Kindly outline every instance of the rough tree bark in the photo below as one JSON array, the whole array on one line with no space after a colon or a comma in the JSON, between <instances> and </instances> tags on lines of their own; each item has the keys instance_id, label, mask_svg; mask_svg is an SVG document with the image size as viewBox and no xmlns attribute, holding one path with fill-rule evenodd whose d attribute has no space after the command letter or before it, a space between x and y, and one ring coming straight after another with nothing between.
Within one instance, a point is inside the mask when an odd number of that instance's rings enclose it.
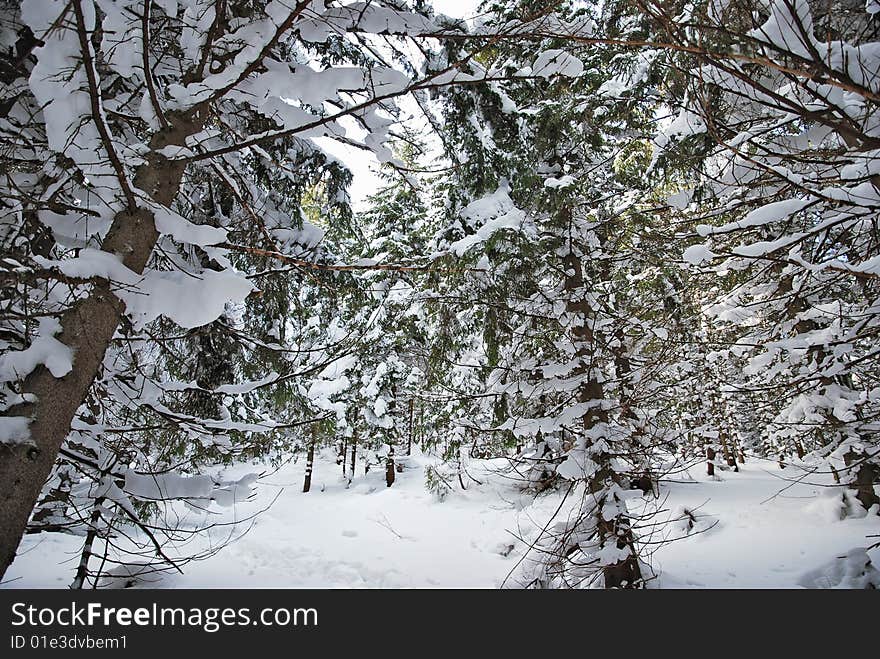
<instances>
[{"instance_id":1,"label":"rough tree bark","mask_svg":"<svg viewBox=\"0 0 880 659\"><path fill-rule=\"evenodd\" d=\"M22 392L35 396L35 401L10 408L6 415L30 417L30 444L0 445L0 549L0 580L13 560L21 538L43 487L50 474L61 446L68 434L76 411L84 401L91 386L97 376L106 352L124 312L124 304L115 294L108 280L93 285L90 294L67 310L61 317L62 332L55 337L73 351L73 369L65 376L57 379L43 366L39 366L23 381ZM143 272L158 238L152 213L144 209L128 209L116 215L100 249L120 256L124 265L137 273ZM153 154L136 172L134 183L156 202L168 207L177 195L185 168L184 164ZM169 127L155 134L150 144L154 151L169 145L184 145L186 137L200 130L203 119L197 116L169 116Z\"/></svg>"}]
</instances>

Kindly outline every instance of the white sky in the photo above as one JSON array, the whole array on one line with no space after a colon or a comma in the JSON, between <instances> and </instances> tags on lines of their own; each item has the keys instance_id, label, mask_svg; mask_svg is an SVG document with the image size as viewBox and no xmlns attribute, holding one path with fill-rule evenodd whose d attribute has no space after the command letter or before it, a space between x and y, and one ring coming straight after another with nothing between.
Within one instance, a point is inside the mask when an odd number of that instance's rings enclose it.
<instances>
[{"instance_id":1,"label":"white sky","mask_svg":"<svg viewBox=\"0 0 880 659\"><path fill-rule=\"evenodd\" d=\"M457 18L464 18L474 13L478 5L480 0L433 0L432 4L438 13L442 13Z\"/></svg>"},{"instance_id":2,"label":"white sky","mask_svg":"<svg viewBox=\"0 0 880 659\"><path fill-rule=\"evenodd\" d=\"M376 173L379 168L379 163L370 152L340 144L329 138L313 138L314 142L325 151L338 158L349 167L353 174L353 181L349 190L355 210L363 209L365 198L378 190L382 183ZM480 0L433 0L433 5L438 13L442 13L455 18L466 18L474 14Z\"/></svg>"}]
</instances>

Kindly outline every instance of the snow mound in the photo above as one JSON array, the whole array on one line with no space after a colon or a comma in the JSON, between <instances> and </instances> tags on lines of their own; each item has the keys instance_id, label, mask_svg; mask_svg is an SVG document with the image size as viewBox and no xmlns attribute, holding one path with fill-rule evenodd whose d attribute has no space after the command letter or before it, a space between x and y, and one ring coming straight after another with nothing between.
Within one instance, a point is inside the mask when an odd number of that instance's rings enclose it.
<instances>
[{"instance_id":1,"label":"snow mound","mask_svg":"<svg viewBox=\"0 0 880 659\"><path fill-rule=\"evenodd\" d=\"M844 556L838 557L818 568L808 572L801 577L799 584L805 588L840 589L875 589L880 588L880 572L873 565L866 549L861 547L852 549Z\"/></svg>"},{"instance_id":2,"label":"snow mound","mask_svg":"<svg viewBox=\"0 0 880 659\"><path fill-rule=\"evenodd\" d=\"M817 498L806 506L806 511L817 516L821 519L828 522L837 522L849 518L861 518L866 516L867 512L855 496L855 492L840 485L840 487L829 487L821 492Z\"/></svg>"}]
</instances>

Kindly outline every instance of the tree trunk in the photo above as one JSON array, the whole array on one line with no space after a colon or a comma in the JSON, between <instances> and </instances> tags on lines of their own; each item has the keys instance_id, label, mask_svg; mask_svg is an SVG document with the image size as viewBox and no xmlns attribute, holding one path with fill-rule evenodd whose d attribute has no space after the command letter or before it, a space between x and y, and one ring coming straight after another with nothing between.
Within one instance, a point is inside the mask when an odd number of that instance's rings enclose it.
<instances>
[{"instance_id":1,"label":"tree trunk","mask_svg":"<svg viewBox=\"0 0 880 659\"><path fill-rule=\"evenodd\" d=\"M611 456L604 452L592 458L599 464L588 484L589 490L594 494L602 493L597 502L597 530L600 546L613 542L621 549L628 547L631 553L628 557L603 567L604 588L636 588L642 583L642 576L634 544L634 538L628 517L621 513L611 520L605 520L602 512L605 506L610 481L619 482L619 477L613 470ZM566 311L578 316L580 322L574 323L570 331L570 338L581 361L582 380L578 394L578 401L584 403L603 400L605 396L604 387L590 367L593 355L594 334L589 321L594 312L585 296L581 297L584 285L583 263L579 257L571 250L563 259L565 275L564 289L576 298L570 298L566 304ZM582 427L588 432L598 424L608 424L608 412L599 405L594 405L581 418ZM593 442L587 440L588 446Z\"/></svg>"},{"instance_id":2,"label":"tree trunk","mask_svg":"<svg viewBox=\"0 0 880 659\"><path fill-rule=\"evenodd\" d=\"M355 474L356 461L357 443L357 437L353 434L352 440L350 469L348 479L348 485L350 485Z\"/></svg>"},{"instance_id":3,"label":"tree trunk","mask_svg":"<svg viewBox=\"0 0 880 659\"><path fill-rule=\"evenodd\" d=\"M850 483L849 488L857 491L856 497L867 511L875 504L880 504L880 499L874 491L874 486L880 482L880 467L867 461L868 457L865 453L860 453L850 450L843 457L846 466L856 468L854 480Z\"/></svg>"},{"instance_id":4,"label":"tree trunk","mask_svg":"<svg viewBox=\"0 0 880 659\"><path fill-rule=\"evenodd\" d=\"M630 554L628 558L604 567L604 584L606 589L634 588L639 586L642 580L642 576L635 549L633 536L628 519L622 516L613 521L604 520L599 512L599 533L608 538L617 538L616 546L620 549L629 548Z\"/></svg>"},{"instance_id":5,"label":"tree trunk","mask_svg":"<svg viewBox=\"0 0 880 659\"><path fill-rule=\"evenodd\" d=\"M414 400L411 398L409 401L409 428L407 444L407 450L406 455L410 457L413 442L414 430Z\"/></svg>"},{"instance_id":6,"label":"tree trunk","mask_svg":"<svg viewBox=\"0 0 880 659\"><path fill-rule=\"evenodd\" d=\"M90 295L75 304L61 316L62 331L56 338L70 348L74 354L72 371L62 378L56 378L41 364L24 379L22 392L35 396L36 402L17 405L6 411L5 415L30 417L30 444L0 445L0 549L0 580L14 558L18 545L43 487L51 472L61 445L69 433L73 418L97 376L106 352L124 312L124 304L114 293L110 282L103 281L93 285ZM143 209L121 211L117 214L101 246L101 250L121 256L124 265L138 274L143 272L158 238L152 213ZM135 185L148 193L153 200L169 207L177 195L186 164L153 155L136 172ZM169 117L173 126L154 135L150 145L154 151L169 145L184 145L186 137L200 130L202 122L178 115Z\"/></svg>"},{"instance_id":7,"label":"tree trunk","mask_svg":"<svg viewBox=\"0 0 880 659\"><path fill-rule=\"evenodd\" d=\"M739 472L735 457L735 447L731 446L732 440L726 430L722 436L722 444L725 461L728 467L735 469L733 470Z\"/></svg>"},{"instance_id":8,"label":"tree trunk","mask_svg":"<svg viewBox=\"0 0 880 659\"><path fill-rule=\"evenodd\" d=\"M346 476L347 466L346 460L347 454L347 438L337 440L336 445L337 455L336 464L342 466L343 476Z\"/></svg>"},{"instance_id":9,"label":"tree trunk","mask_svg":"<svg viewBox=\"0 0 880 659\"><path fill-rule=\"evenodd\" d=\"M303 490L304 494L310 492L314 457L314 442L310 442L308 448L306 467L304 479Z\"/></svg>"},{"instance_id":10,"label":"tree trunk","mask_svg":"<svg viewBox=\"0 0 880 659\"><path fill-rule=\"evenodd\" d=\"M457 472L459 483L463 491L467 489L463 480L463 468L461 452L461 448L460 443L456 450L457 460Z\"/></svg>"},{"instance_id":11,"label":"tree trunk","mask_svg":"<svg viewBox=\"0 0 880 659\"><path fill-rule=\"evenodd\" d=\"M394 448L389 443L389 450L386 459L385 471L386 473L386 486L391 487L395 480Z\"/></svg>"},{"instance_id":12,"label":"tree trunk","mask_svg":"<svg viewBox=\"0 0 880 659\"><path fill-rule=\"evenodd\" d=\"M88 575L88 565L93 553L93 547L94 541L98 534L97 528L101 518L101 512L105 498L99 497L94 504L90 519L90 524L82 550L79 564L73 581L69 588L76 590L83 589ZM97 574L95 577L97 581Z\"/></svg>"},{"instance_id":13,"label":"tree trunk","mask_svg":"<svg viewBox=\"0 0 880 659\"><path fill-rule=\"evenodd\" d=\"M306 493L310 491L314 461L315 446L316 444L318 432L316 423L312 425L312 435L308 446L306 466L303 489L302 491Z\"/></svg>"},{"instance_id":14,"label":"tree trunk","mask_svg":"<svg viewBox=\"0 0 880 659\"><path fill-rule=\"evenodd\" d=\"M716 452L712 446L706 446L707 470L707 475L711 477L715 475L715 471L714 460L716 456Z\"/></svg>"}]
</instances>

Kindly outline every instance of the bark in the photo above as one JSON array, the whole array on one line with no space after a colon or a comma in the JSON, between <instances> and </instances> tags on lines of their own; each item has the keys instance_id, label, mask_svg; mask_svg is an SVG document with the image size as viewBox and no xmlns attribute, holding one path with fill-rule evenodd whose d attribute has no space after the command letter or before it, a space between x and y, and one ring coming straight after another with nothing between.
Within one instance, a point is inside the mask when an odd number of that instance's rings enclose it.
<instances>
[{"instance_id":1,"label":"bark","mask_svg":"<svg viewBox=\"0 0 880 659\"><path fill-rule=\"evenodd\" d=\"M23 382L22 391L36 397L36 402L16 406L6 411L7 416L29 416L31 444L0 445L0 548L0 580L14 558L21 538L43 487L50 474L60 448L69 432L73 418L98 374L106 352L124 312L124 304L115 295L109 282L103 281L94 285L89 295L72 306L61 317L62 332L55 337L73 350L72 371L62 378L56 378L43 366L38 366ZM142 209L121 211L115 218L102 245L102 250L120 255L124 264L135 272L142 273L158 238L152 213ZM162 205L169 206L177 195L186 165L154 155L138 168L134 183ZM154 135L150 145L155 151L171 144L183 145L185 138L201 129L201 121L178 115L170 127Z\"/></svg>"},{"instance_id":2,"label":"bark","mask_svg":"<svg viewBox=\"0 0 880 659\"><path fill-rule=\"evenodd\" d=\"M611 520L605 520L602 514L606 500L609 481L619 482L619 475L615 473L611 465L611 457L604 453L593 457L600 466L587 485L593 494L600 494L597 503L597 531L600 543L615 542L619 549L629 548L630 554L627 558L603 567L604 588L636 588L642 583L642 577L634 542L634 538L628 517L622 514ZM591 366L593 360L594 334L589 322L593 312L584 296L577 299L584 286L583 263L572 251L563 258L563 265L566 273L564 287L571 296L566 305L567 312L578 314L580 321L570 329L571 339L575 346L577 356L581 359L584 378L578 392L579 403L604 400L604 389ZM581 418L582 427L587 432L597 424L609 422L608 412L600 406L593 406Z\"/></svg>"},{"instance_id":3,"label":"bark","mask_svg":"<svg viewBox=\"0 0 880 659\"><path fill-rule=\"evenodd\" d=\"M716 451L710 446L706 446L707 472L707 476L714 476L715 474L714 460L716 456Z\"/></svg>"},{"instance_id":4,"label":"bark","mask_svg":"<svg viewBox=\"0 0 880 659\"><path fill-rule=\"evenodd\" d=\"M739 470L735 459L734 450L731 446L731 441L728 437L728 433L725 431L722 432L722 448L725 461L728 467L734 468L735 472Z\"/></svg>"},{"instance_id":5,"label":"bark","mask_svg":"<svg viewBox=\"0 0 880 659\"><path fill-rule=\"evenodd\" d=\"M70 588L76 590L83 589L88 575L88 565L93 553L93 547L94 541L98 534L98 525L101 519L101 511L105 498L100 496L95 502L90 519L90 524L83 547L76 574ZM97 581L97 574L95 578Z\"/></svg>"},{"instance_id":6,"label":"bark","mask_svg":"<svg viewBox=\"0 0 880 659\"><path fill-rule=\"evenodd\" d=\"M354 434L352 438L351 458L350 469L348 479L348 485L350 485L355 474L356 461L357 445L357 438Z\"/></svg>"},{"instance_id":7,"label":"bark","mask_svg":"<svg viewBox=\"0 0 880 659\"><path fill-rule=\"evenodd\" d=\"M306 466L303 488L302 492L306 493L310 491L311 485L312 475L314 464L314 456L318 430L316 426L313 425L312 430L312 436L308 446Z\"/></svg>"},{"instance_id":8,"label":"bark","mask_svg":"<svg viewBox=\"0 0 880 659\"><path fill-rule=\"evenodd\" d=\"M347 466L348 444L348 440L346 437L342 445L342 450L340 456L343 474L344 478L347 474Z\"/></svg>"},{"instance_id":9,"label":"bark","mask_svg":"<svg viewBox=\"0 0 880 659\"><path fill-rule=\"evenodd\" d=\"M457 472L459 483L463 491L467 489L463 480L463 467L461 453L461 448L459 444L456 451L457 457Z\"/></svg>"},{"instance_id":10,"label":"bark","mask_svg":"<svg viewBox=\"0 0 880 659\"><path fill-rule=\"evenodd\" d=\"M850 489L856 490L856 497L867 511L875 504L880 504L880 499L875 492L874 487L880 480L880 466L870 463L865 453L860 453L850 450L844 456L844 462L851 472L855 472L854 480L849 485Z\"/></svg>"},{"instance_id":11,"label":"bark","mask_svg":"<svg viewBox=\"0 0 880 659\"><path fill-rule=\"evenodd\" d=\"M389 450L386 459L385 469L386 473L386 486L391 487L395 481L395 473L394 450L393 446L389 445Z\"/></svg>"},{"instance_id":12,"label":"bark","mask_svg":"<svg viewBox=\"0 0 880 659\"><path fill-rule=\"evenodd\" d=\"M411 451L413 442L414 432L414 400L410 398L409 405L409 428L407 446L407 450L406 454L407 456L411 455Z\"/></svg>"},{"instance_id":13,"label":"bark","mask_svg":"<svg viewBox=\"0 0 880 659\"><path fill-rule=\"evenodd\" d=\"M627 518L621 516L610 522L601 518L601 512L599 525L600 533L609 538L617 537L617 545L619 549L629 548L630 554L628 558L604 567L605 589L634 588L639 587L642 581L642 576L635 550L632 532Z\"/></svg>"},{"instance_id":14,"label":"bark","mask_svg":"<svg viewBox=\"0 0 880 659\"><path fill-rule=\"evenodd\" d=\"M633 478L631 482L630 489L639 489L646 495L654 491L653 480L650 471L646 469L638 478Z\"/></svg>"}]
</instances>

